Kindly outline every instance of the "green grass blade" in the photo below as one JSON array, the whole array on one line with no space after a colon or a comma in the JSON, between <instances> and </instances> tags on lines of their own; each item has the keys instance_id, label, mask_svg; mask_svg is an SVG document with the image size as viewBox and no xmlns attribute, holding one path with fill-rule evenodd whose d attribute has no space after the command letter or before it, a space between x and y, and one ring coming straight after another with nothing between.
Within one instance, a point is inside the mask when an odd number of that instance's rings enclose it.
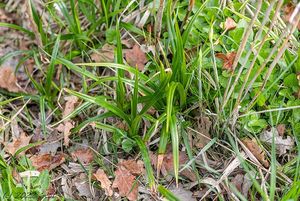
<instances>
[{"instance_id":1,"label":"green grass blade","mask_svg":"<svg viewBox=\"0 0 300 201\"><path fill-rule=\"evenodd\" d=\"M173 161L174 169L174 173L176 184L178 187L179 169L179 135L177 127L177 120L175 115L172 115L170 125L170 129L172 144Z\"/></svg>"},{"instance_id":2,"label":"green grass blade","mask_svg":"<svg viewBox=\"0 0 300 201\"><path fill-rule=\"evenodd\" d=\"M134 138L136 142L140 149L143 160L145 167L147 175L149 186L151 190L155 190L155 181L153 171L151 164L151 161L148 152L147 148L144 143L140 136L134 136Z\"/></svg>"},{"instance_id":3,"label":"green grass blade","mask_svg":"<svg viewBox=\"0 0 300 201\"><path fill-rule=\"evenodd\" d=\"M167 189L164 187L160 185L158 186L158 190L167 200L172 201L182 201L175 196L177 195L175 195Z\"/></svg>"},{"instance_id":4,"label":"green grass blade","mask_svg":"<svg viewBox=\"0 0 300 201\"><path fill-rule=\"evenodd\" d=\"M55 71L55 63L58 52L60 40L60 35L58 35L54 45L52 54L48 70L47 69L46 79L45 90L47 95L50 96L51 89L51 85Z\"/></svg>"},{"instance_id":5,"label":"green grass blade","mask_svg":"<svg viewBox=\"0 0 300 201\"><path fill-rule=\"evenodd\" d=\"M31 37L33 38L35 36L34 33L20 26L13 24L2 22L0 22L0 27L5 27L17 30L23 32L27 34Z\"/></svg>"}]
</instances>

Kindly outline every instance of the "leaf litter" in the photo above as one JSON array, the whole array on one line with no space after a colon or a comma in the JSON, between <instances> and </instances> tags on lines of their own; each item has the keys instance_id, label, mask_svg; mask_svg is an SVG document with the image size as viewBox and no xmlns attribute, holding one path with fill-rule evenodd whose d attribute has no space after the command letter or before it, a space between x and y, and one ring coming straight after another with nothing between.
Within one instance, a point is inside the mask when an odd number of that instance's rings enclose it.
<instances>
[{"instance_id":1,"label":"leaf litter","mask_svg":"<svg viewBox=\"0 0 300 201\"><path fill-rule=\"evenodd\" d=\"M235 70L233 68L233 64L236 56L236 52L228 52L227 54L221 53L216 53L215 56L223 61L223 69L230 71L231 71Z\"/></svg>"},{"instance_id":2,"label":"leaf litter","mask_svg":"<svg viewBox=\"0 0 300 201\"><path fill-rule=\"evenodd\" d=\"M255 138L252 139L246 138L242 140L243 143L250 151L256 158L258 161L262 163L264 167L268 168L269 167L269 163L266 157L265 153L258 144Z\"/></svg>"},{"instance_id":3,"label":"leaf litter","mask_svg":"<svg viewBox=\"0 0 300 201\"><path fill-rule=\"evenodd\" d=\"M136 177L144 172L143 163L144 162L140 161L136 162L135 160L123 160L118 163L117 168L115 172L115 179L112 185L113 188L117 188L120 195L120 196L125 197L129 200L137 200L138 196L138 189L139 183L136 178Z\"/></svg>"},{"instance_id":4,"label":"leaf litter","mask_svg":"<svg viewBox=\"0 0 300 201\"><path fill-rule=\"evenodd\" d=\"M272 140L274 136L274 143L276 144L276 148L280 157L282 155L288 152L286 151L288 150L292 150L294 147L294 140L289 136L288 136L284 139L282 135L279 135L278 128L276 129L274 128L269 131L267 130L261 133L260 138L260 140L267 143L272 144ZM280 131L282 132L281 129Z\"/></svg>"},{"instance_id":5,"label":"leaf litter","mask_svg":"<svg viewBox=\"0 0 300 201\"><path fill-rule=\"evenodd\" d=\"M18 87L17 83L17 79L12 68L10 67L4 66L6 67L0 67L0 88L2 88L8 90L10 92L19 92L22 90Z\"/></svg>"},{"instance_id":6,"label":"leaf litter","mask_svg":"<svg viewBox=\"0 0 300 201\"><path fill-rule=\"evenodd\" d=\"M105 170L103 170L99 168L96 172L96 173L93 174L96 179L100 182L102 190L103 188L105 192L105 193L107 196L111 196L113 195L112 184L108 177L104 171Z\"/></svg>"},{"instance_id":7,"label":"leaf litter","mask_svg":"<svg viewBox=\"0 0 300 201\"><path fill-rule=\"evenodd\" d=\"M28 145L29 145L30 139L31 141L32 136L27 136L25 132L22 132L18 138L14 137L13 138L13 142L7 143L5 146L5 150L12 155L14 155L19 149L24 147ZM19 154L22 155L26 154L25 153L25 151L23 151Z\"/></svg>"},{"instance_id":8,"label":"leaf litter","mask_svg":"<svg viewBox=\"0 0 300 201\"><path fill-rule=\"evenodd\" d=\"M71 135L71 129L74 128L74 122L71 120L64 120L64 122L60 124L56 127L56 130L62 133L63 133L64 139L64 144L65 146L69 146L69 142L70 142L69 136ZM75 96L67 96L69 97L65 97L65 101L66 101L63 113L63 118L65 118L74 111L77 101L78 103L78 98Z\"/></svg>"}]
</instances>

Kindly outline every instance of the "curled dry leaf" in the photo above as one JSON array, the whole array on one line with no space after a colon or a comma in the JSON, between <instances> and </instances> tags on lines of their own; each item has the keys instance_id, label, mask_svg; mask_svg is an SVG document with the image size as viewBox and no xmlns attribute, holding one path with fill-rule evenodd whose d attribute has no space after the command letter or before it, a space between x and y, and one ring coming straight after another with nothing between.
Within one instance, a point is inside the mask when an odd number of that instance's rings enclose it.
<instances>
[{"instance_id":1,"label":"curled dry leaf","mask_svg":"<svg viewBox=\"0 0 300 201\"><path fill-rule=\"evenodd\" d=\"M111 186L111 182L106 174L103 170L99 168L96 172L96 173L93 174L96 179L101 183L101 188L103 188L105 192L105 193L107 196L111 196L113 195L113 191Z\"/></svg>"},{"instance_id":2,"label":"curled dry leaf","mask_svg":"<svg viewBox=\"0 0 300 201\"><path fill-rule=\"evenodd\" d=\"M146 54L142 51L138 45L134 45L132 49L126 51L125 53L125 57L127 62L130 66L135 67L137 66L140 71L144 70L145 62L146 64L148 60L147 59Z\"/></svg>"},{"instance_id":3,"label":"curled dry leaf","mask_svg":"<svg viewBox=\"0 0 300 201\"><path fill-rule=\"evenodd\" d=\"M63 123L59 124L56 130L62 133L63 133L64 139L64 144L65 146L69 146L69 142L70 142L69 136L71 135L71 129L74 128L74 122L70 120L65 120ZM74 96L67 96L69 97L65 97L66 103L65 102L65 107L63 113L63 118L67 117L68 115L74 111L76 103L78 102L78 98Z\"/></svg>"},{"instance_id":4,"label":"curled dry leaf","mask_svg":"<svg viewBox=\"0 0 300 201\"><path fill-rule=\"evenodd\" d=\"M12 68L10 67L6 67L0 67L0 88L2 88L8 90L10 92L19 92L21 91L19 87L17 85L17 80L16 76L15 76Z\"/></svg>"},{"instance_id":5,"label":"curled dry leaf","mask_svg":"<svg viewBox=\"0 0 300 201\"><path fill-rule=\"evenodd\" d=\"M117 170L115 172L115 179L112 186L113 188L117 188L119 191L120 196L125 197L127 197L128 200L137 200L138 194L138 182L136 182L135 176L131 174L129 170L128 170L123 166L118 166Z\"/></svg>"},{"instance_id":6,"label":"curled dry leaf","mask_svg":"<svg viewBox=\"0 0 300 201\"><path fill-rule=\"evenodd\" d=\"M114 52L115 46L107 44L105 44L101 49L96 52L92 53L91 55L91 59L95 62L114 62Z\"/></svg>"},{"instance_id":7,"label":"curled dry leaf","mask_svg":"<svg viewBox=\"0 0 300 201\"><path fill-rule=\"evenodd\" d=\"M236 52L230 52L226 54L220 53L216 53L215 56L223 61L223 68L227 70L231 71L235 70L233 68L233 63L235 59L236 55Z\"/></svg>"},{"instance_id":8,"label":"curled dry leaf","mask_svg":"<svg viewBox=\"0 0 300 201\"><path fill-rule=\"evenodd\" d=\"M228 17L224 23L224 29L227 30L232 30L236 28L236 24L234 20L232 18Z\"/></svg>"},{"instance_id":9,"label":"curled dry leaf","mask_svg":"<svg viewBox=\"0 0 300 201\"><path fill-rule=\"evenodd\" d=\"M264 167L268 168L269 167L269 163L265 156L265 153L260 147L257 143L257 142L254 138L252 139L246 138L241 141L244 143L244 144L256 158L257 159L262 163Z\"/></svg>"},{"instance_id":10,"label":"curled dry leaf","mask_svg":"<svg viewBox=\"0 0 300 201\"><path fill-rule=\"evenodd\" d=\"M78 159L81 163L85 164L89 164L93 161L94 157L93 151L91 149L85 148L80 148L71 153L71 155L73 159L73 160L77 161Z\"/></svg>"},{"instance_id":11,"label":"curled dry leaf","mask_svg":"<svg viewBox=\"0 0 300 201\"><path fill-rule=\"evenodd\" d=\"M273 129L273 133L271 129L271 131L264 131L260 136L260 140L267 143L272 144L272 138L274 134L274 141L276 145L276 150L277 148L278 153L280 156L286 153L288 149L289 150L292 150L294 147L294 140L289 136L285 139L284 140L282 135L281 137L276 129Z\"/></svg>"},{"instance_id":12,"label":"curled dry leaf","mask_svg":"<svg viewBox=\"0 0 300 201\"><path fill-rule=\"evenodd\" d=\"M32 164L38 171L49 170L49 171L57 167L63 163L65 162L65 157L63 153L60 153L53 156L50 154L35 155L30 158Z\"/></svg>"},{"instance_id":13,"label":"curled dry leaf","mask_svg":"<svg viewBox=\"0 0 300 201\"><path fill-rule=\"evenodd\" d=\"M74 128L74 123L71 121L66 121L66 122L59 124L57 128L56 126L56 130L62 133L63 133L64 137L64 144L65 146L69 146L69 142L70 142L69 136L71 135L71 129Z\"/></svg>"},{"instance_id":14,"label":"curled dry leaf","mask_svg":"<svg viewBox=\"0 0 300 201\"><path fill-rule=\"evenodd\" d=\"M154 167L161 170L160 171L164 176L171 175L169 174L173 175L174 170L173 159L173 155L171 151L168 151L164 156L162 161L161 163L161 167L158 167L158 159L163 155L160 155L158 156L151 152L150 152L149 156L150 155L151 162ZM183 171L179 172L179 175L183 176L187 178L192 181L196 181L196 176L194 172L192 170L188 169L184 169ZM179 165L184 165L187 161L188 163L188 158L186 154L186 153L181 151L180 153L179 151Z\"/></svg>"},{"instance_id":15,"label":"curled dry leaf","mask_svg":"<svg viewBox=\"0 0 300 201\"><path fill-rule=\"evenodd\" d=\"M5 149L6 151L12 155L14 155L19 149L28 145L30 141L32 136L26 136L26 135L23 131L20 136L18 137L20 138L15 138L14 136L13 141L13 142L6 144ZM24 155L24 152L26 151L24 151L19 154Z\"/></svg>"},{"instance_id":16,"label":"curled dry leaf","mask_svg":"<svg viewBox=\"0 0 300 201\"><path fill-rule=\"evenodd\" d=\"M63 118L64 118L68 115L74 111L76 103L78 102L78 98L75 96L69 96L64 98L66 101L65 107L63 113Z\"/></svg>"}]
</instances>

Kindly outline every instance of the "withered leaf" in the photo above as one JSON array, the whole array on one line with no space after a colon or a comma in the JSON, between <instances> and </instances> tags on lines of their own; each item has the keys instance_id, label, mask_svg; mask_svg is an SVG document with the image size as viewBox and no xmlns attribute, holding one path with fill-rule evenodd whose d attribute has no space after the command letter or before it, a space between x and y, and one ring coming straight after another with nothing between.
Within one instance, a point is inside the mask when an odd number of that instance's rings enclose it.
<instances>
[{"instance_id":1,"label":"withered leaf","mask_svg":"<svg viewBox=\"0 0 300 201\"><path fill-rule=\"evenodd\" d=\"M94 157L93 151L91 149L85 148L80 148L71 153L71 155L73 159L73 160L77 161L78 159L81 163L85 164L89 164L93 161Z\"/></svg>"},{"instance_id":2,"label":"withered leaf","mask_svg":"<svg viewBox=\"0 0 300 201\"><path fill-rule=\"evenodd\" d=\"M288 149L289 150L290 150L294 148L294 140L289 136L287 136L285 140L282 135L281 137L276 129L273 130L275 131L264 131L260 136L260 140L267 143L272 144L272 140L274 136L274 141L276 145L276 150L277 148L278 153L280 156L286 153Z\"/></svg>"},{"instance_id":3,"label":"withered leaf","mask_svg":"<svg viewBox=\"0 0 300 201\"><path fill-rule=\"evenodd\" d=\"M6 151L12 155L14 155L19 149L28 145L30 141L32 136L26 136L25 132L22 132L20 136L18 137L20 138L17 138L13 137L13 142L6 144L5 149ZM24 155L24 151L19 154Z\"/></svg>"},{"instance_id":4,"label":"withered leaf","mask_svg":"<svg viewBox=\"0 0 300 201\"><path fill-rule=\"evenodd\" d=\"M73 122L71 121L66 121L66 122L59 124L57 128L56 126L56 130L62 133L63 133L64 137L64 144L65 146L69 146L69 142L70 142L69 136L71 135L71 130L74 126Z\"/></svg>"},{"instance_id":5,"label":"withered leaf","mask_svg":"<svg viewBox=\"0 0 300 201\"><path fill-rule=\"evenodd\" d=\"M144 70L145 63L148 61L145 53L141 50L139 46L135 44L132 49L128 50L125 52L125 56L127 63L131 66L135 68L137 66L140 71Z\"/></svg>"},{"instance_id":6,"label":"withered leaf","mask_svg":"<svg viewBox=\"0 0 300 201\"><path fill-rule=\"evenodd\" d=\"M38 171L49 170L49 171L57 167L63 163L65 162L65 157L63 153L60 153L53 156L50 154L35 155L30 158L32 164Z\"/></svg>"},{"instance_id":7,"label":"withered leaf","mask_svg":"<svg viewBox=\"0 0 300 201\"><path fill-rule=\"evenodd\" d=\"M69 96L64 98L66 101L65 107L63 113L63 118L64 118L68 115L73 112L75 108L75 104L78 102L78 98L75 96Z\"/></svg>"},{"instance_id":8,"label":"withered leaf","mask_svg":"<svg viewBox=\"0 0 300 201\"><path fill-rule=\"evenodd\" d=\"M233 68L233 63L235 59L236 55L236 52L230 52L226 54L220 53L216 53L215 56L223 61L223 68L227 70L231 71L235 70Z\"/></svg>"},{"instance_id":9,"label":"withered leaf","mask_svg":"<svg viewBox=\"0 0 300 201\"><path fill-rule=\"evenodd\" d=\"M91 55L91 59L95 62L114 62L114 52L115 46L107 44L105 44L101 49L96 52L92 53Z\"/></svg>"},{"instance_id":10,"label":"withered leaf","mask_svg":"<svg viewBox=\"0 0 300 201\"><path fill-rule=\"evenodd\" d=\"M285 124L278 124L276 128L279 135L282 136L284 135L285 131Z\"/></svg>"},{"instance_id":11,"label":"withered leaf","mask_svg":"<svg viewBox=\"0 0 300 201\"><path fill-rule=\"evenodd\" d=\"M93 195L90 188L88 179L85 173L81 173L75 177L72 181L73 182L75 186L78 191L78 195L81 196L83 196L87 198L93 198Z\"/></svg>"},{"instance_id":12,"label":"withered leaf","mask_svg":"<svg viewBox=\"0 0 300 201\"><path fill-rule=\"evenodd\" d=\"M258 142L254 139L245 138L245 139L242 140L242 141L244 144L256 158L257 159L262 163L264 167L268 168L269 167L269 163L265 156L265 153L260 147L257 143Z\"/></svg>"},{"instance_id":13,"label":"withered leaf","mask_svg":"<svg viewBox=\"0 0 300 201\"><path fill-rule=\"evenodd\" d=\"M112 186L113 188L117 188L121 197L127 197L128 200L137 200L138 194L138 182L136 182L135 176L131 174L129 170L128 170L123 166L118 166L117 170L115 172L115 179Z\"/></svg>"},{"instance_id":14,"label":"withered leaf","mask_svg":"<svg viewBox=\"0 0 300 201\"><path fill-rule=\"evenodd\" d=\"M198 148L203 148L210 140L210 133L209 135L210 128L212 124L208 117L200 117L197 122L197 128L196 130L200 133L195 133L195 138L193 142L194 145Z\"/></svg>"},{"instance_id":15,"label":"withered leaf","mask_svg":"<svg viewBox=\"0 0 300 201\"><path fill-rule=\"evenodd\" d=\"M11 92L19 92L21 91L17 85L17 80L16 76L15 76L12 68L8 67L4 66L6 67L0 67L0 88L6 89L7 90Z\"/></svg>"},{"instance_id":16,"label":"withered leaf","mask_svg":"<svg viewBox=\"0 0 300 201\"><path fill-rule=\"evenodd\" d=\"M232 18L228 17L224 23L224 29L227 30L232 30L236 28L236 24L234 20Z\"/></svg>"},{"instance_id":17,"label":"withered leaf","mask_svg":"<svg viewBox=\"0 0 300 201\"><path fill-rule=\"evenodd\" d=\"M160 166L161 164L160 172L165 176L172 174L173 174L174 170L173 157L173 155L171 151L168 151L163 157L162 163L160 164L158 164L158 159L159 159L161 155L157 156L157 155L151 152L149 153L152 165L156 168ZM184 169L183 171L179 172L180 175L185 177L192 181L196 181L196 176L194 172L192 170L188 169ZM179 165L184 165L188 160L186 153L181 151L180 153L179 151Z\"/></svg>"},{"instance_id":18,"label":"withered leaf","mask_svg":"<svg viewBox=\"0 0 300 201\"><path fill-rule=\"evenodd\" d=\"M112 184L108 177L104 171L105 170L103 170L99 168L96 172L96 173L93 174L96 179L101 183L101 188L103 188L105 192L105 193L107 196L111 196L113 195L113 191L111 186Z\"/></svg>"},{"instance_id":19,"label":"withered leaf","mask_svg":"<svg viewBox=\"0 0 300 201\"><path fill-rule=\"evenodd\" d=\"M143 169L144 165L143 162L139 160L137 161L136 161L132 159L128 160L123 160L117 165L125 167L131 174L135 175L139 175L143 173L144 171L144 167Z\"/></svg>"}]
</instances>

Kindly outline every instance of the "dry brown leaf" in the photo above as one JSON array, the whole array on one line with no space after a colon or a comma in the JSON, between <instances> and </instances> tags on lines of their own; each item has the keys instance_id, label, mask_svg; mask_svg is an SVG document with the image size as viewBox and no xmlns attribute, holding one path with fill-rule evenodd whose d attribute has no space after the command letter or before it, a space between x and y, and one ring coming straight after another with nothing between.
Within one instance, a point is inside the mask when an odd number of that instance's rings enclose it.
<instances>
[{"instance_id":1,"label":"dry brown leaf","mask_svg":"<svg viewBox=\"0 0 300 201\"><path fill-rule=\"evenodd\" d=\"M227 70L231 71L235 70L233 68L233 63L235 59L236 55L236 52L230 52L226 54L220 53L216 53L215 56L223 61L223 68Z\"/></svg>"},{"instance_id":2,"label":"dry brown leaf","mask_svg":"<svg viewBox=\"0 0 300 201\"><path fill-rule=\"evenodd\" d=\"M224 29L227 30L232 30L236 28L236 24L234 20L232 18L228 17L224 23Z\"/></svg>"},{"instance_id":3,"label":"dry brown leaf","mask_svg":"<svg viewBox=\"0 0 300 201\"><path fill-rule=\"evenodd\" d=\"M138 182L136 182L135 176L131 174L129 170L128 170L123 166L118 166L117 170L115 172L115 179L112 186L113 188L117 188L119 191L120 196L125 197L127 197L128 200L137 200L138 194Z\"/></svg>"},{"instance_id":4,"label":"dry brown leaf","mask_svg":"<svg viewBox=\"0 0 300 201\"><path fill-rule=\"evenodd\" d=\"M241 191L242 193L242 188L244 179L244 175L242 174L237 174L234 178L233 177L231 181L240 193Z\"/></svg>"},{"instance_id":5,"label":"dry brown leaf","mask_svg":"<svg viewBox=\"0 0 300 201\"><path fill-rule=\"evenodd\" d=\"M115 46L107 44L105 44L101 49L96 52L92 53L91 55L91 59L95 62L114 62L114 52Z\"/></svg>"},{"instance_id":6,"label":"dry brown leaf","mask_svg":"<svg viewBox=\"0 0 300 201\"><path fill-rule=\"evenodd\" d=\"M78 195L82 197L83 196L89 199L86 200L90 200L90 198L93 198L93 194L92 193L89 185L89 181L85 173L81 173L73 179L72 180L75 186L78 191Z\"/></svg>"},{"instance_id":7,"label":"dry brown leaf","mask_svg":"<svg viewBox=\"0 0 300 201\"><path fill-rule=\"evenodd\" d=\"M210 128L212 124L208 117L200 117L197 123L197 131L200 133L196 133L195 138L193 142L194 145L198 148L203 148L209 141L210 143L210 133L209 135Z\"/></svg>"},{"instance_id":8,"label":"dry brown leaf","mask_svg":"<svg viewBox=\"0 0 300 201\"><path fill-rule=\"evenodd\" d=\"M49 170L49 171L57 167L63 163L65 162L65 157L63 153L60 153L53 156L50 154L35 155L30 158L32 164L38 171Z\"/></svg>"},{"instance_id":9,"label":"dry brown leaf","mask_svg":"<svg viewBox=\"0 0 300 201\"><path fill-rule=\"evenodd\" d=\"M283 19L287 22L289 22L290 18L292 14L295 9L295 5L291 3L288 3L284 8L284 14ZM300 23L298 23L297 27L300 31ZM293 23L295 23L294 21Z\"/></svg>"},{"instance_id":10,"label":"dry brown leaf","mask_svg":"<svg viewBox=\"0 0 300 201\"><path fill-rule=\"evenodd\" d=\"M162 155L157 156L151 152L150 152L149 156L150 155L151 162L154 167L161 170L159 171L165 176L172 174L173 175L174 170L173 159L173 155L171 151L168 151L164 156L162 161L161 163L161 167L159 167L158 159L161 158ZM192 170L188 169L184 169L183 171L179 172L179 175L186 177L192 181L196 181L196 176L194 172ZM179 165L184 165L188 160L186 153L181 151L180 153L179 151Z\"/></svg>"},{"instance_id":11,"label":"dry brown leaf","mask_svg":"<svg viewBox=\"0 0 300 201\"><path fill-rule=\"evenodd\" d=\"M111 186L112 184L108 177L104 171L105 170L103 170L99 168L96 172L96 173L93 174L97 180L101 183L101 188L103 188L105 192L105 193L107 196L111 196L113 195L113 191Z\"/></svg>"},{"instance_id":12,"label":"dry brown leaf","mask_svg":"<svg viewBox=\"0 0 300 201\"><path fill-rule=\"evenodd\" d=\"M11 92L19 92L21 91L17 85L17 80L16 76L15 76L12 68L8 67L0 67L0 88L6 89L7 90Z\"/></svg>"},{"instance_id":13,"label":"dry brown leaf","mask_svg":"<svg viewBox=\"0 0 300 201\"><path fill-rule=\"evenodd\" d=\"M69 96L64 98L66 101L65 107L63 113L63 118L64 118L68 115L74 111L76 103L78 102L78 98L75 96Z\"/></svg>"},{"instance_id":14,"label":"dry brown leaf","mask_svg":"<svg viewBox=\"0 0 300 201\"><path fill-rule=\"evenodd\" d=\"M66 122L59 124L57 128L56 126L56 130L62 133L63 133L64 137L64 144L65 146L69 146L69 142L70 142L69 136L71 135L71 132L70 132L73 127L74 129L74 125L72 121L66 121Z\"/></svg>"},{"instance_id":15,"label":"dry brown leaf","mask_svg":"<svg viewBox=\"0 0 300 201\"><path fill-rule=\"evenodd\" d=\"M71 155L74 161L80 160L79 161L84 164L89 164L93 161L94 157L93 151L91 149L85 148L80 148L71 153Z\"/></svg>"},{"instance_id":16,"label":"dry brown leaf","mask_svg":"<svg viewBox=\"0 0 300 201\"><path fill-rule=\"evenodd\" d=\"M289 136L288 135L286 139L283 139L283 136L280 136L277 130L275 128L272 133L272 131L264 131L260 136L260 140L267 143L272 144L272 139L274 135L274 141L276 145L276 150L277 148L278 153L280 156L286 153L288 149L289 150L292 150L294 147L294 140Z\"/></svg>"},{"instance_id":17,"label":"dry brown leaf","mask_svg":"<svg viewBox=\"0 0 300 201\"><path fill-rule=\"evenodd\" d=\"M17 138L13 137L13 142L6 144L5 149L6 151L12 155L14 155L19 149L28 145L30 141L32 136L26 136L26 133L24 132L22 132L20 136L18 137L20 138ZM24 151L19 154L24 155Z\"/></svg>"},{"instance_id":18,"label":"dry brown leaf","mask_svg":"<svg viewBox=\"0 0 300 201\"><path fill-rule=\"evenodd\" d=\"M131 66L135 68L137 66L140 71L144 70L145 62L146 64L148 60L147 59L146 54L142 51L138 45L134 45L132 49L128 50L125 52L125 56L127 63Z\"/></svg>"},{"instance_id":19,"label":"dry brown leaf","mask_svg":"<svg viewBox=\"0 0 300 201\"><path fill-rule=\"evenodd\" d=\"M276 128L279 135L282 136L284 135L285 131L285 125L283 124L278 124Z\"/></svg>"},{"instance_id":20,"label":"dry brown leaf","mask_svg":"<svg viewBox=\"0 0 300 201\"><path fill-rule=\"evenodd\" d=\"M189 190L185 189L181 186L178 187L172 186L168 189L180 200L185 201L196 201L196 198L193 197L193 193Z\"/></svg>"},{"instance_id":21,"label":"dry brown leaf","mask_svg":"<svg viewBox=\"0 0 300 201\"><path fill-rule=\"evenodd\" d=\"M245 139L242 140L242 141L244 144L257 159L262 163L264 167L268 168L269 167L269 163L267 159L265 157L265 153L260 147L257 143L258 142L254 139L245 138Z\"/></svg>"},{"instance_id":22,"label":"dry brown leaf","mask_svg":"<svg viewBox=\"0 0 300 201\"><path fill-rule=\"evenodd\" d=\"M136 161L132 159L128 160L123 160L117 165L125 167L131 174L135 175L139 175L143 173L144 171L144 165L142 161L140 160Z\"/></svg>"}]
</instances>

